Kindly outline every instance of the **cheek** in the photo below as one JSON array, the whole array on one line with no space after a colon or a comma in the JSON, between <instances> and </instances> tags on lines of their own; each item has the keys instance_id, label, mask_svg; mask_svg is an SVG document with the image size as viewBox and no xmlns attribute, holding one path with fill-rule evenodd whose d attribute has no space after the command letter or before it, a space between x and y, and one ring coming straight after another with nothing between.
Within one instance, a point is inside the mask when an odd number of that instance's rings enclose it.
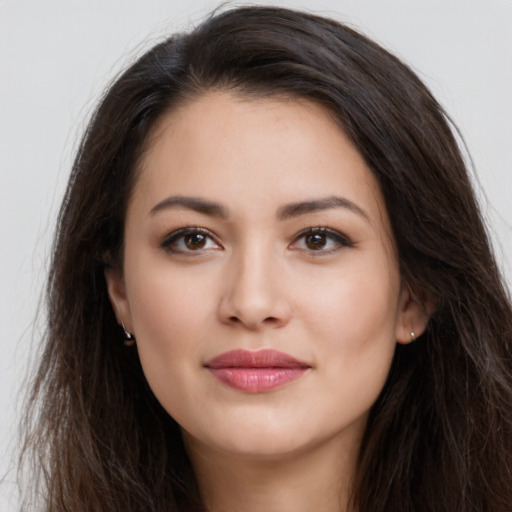
<instances>
[{"instance_id":1,"label":"cheek","mask_svg":"<svg viewBox=\"0 0 512 512\"><path fill-rule=\"evenodd\" d=\"M376 399L387 377L396 345L395 333L398 301L398 276L393 270L376 263L374 272L360 271L352 267L349 273L340 272L335 279L326 280L319 288L309 288L308 294L298 291L297 296L306 298L301 303L301 315L306 323L310 338L316 339L319 358L319 364L325 364L325 376L331 386L335 388L342 386L349 390L348 394L344 395L369 406Z\"/></svg>"},{"instance_id":2,"label":"cheek","mask_svg":"<svg viewBox=\"0 0 512 512\"><path fill-rule=\"evenodd\" d=\"M132 277L131 282L127 284L127 291L129 298L131 313L135 331L138 336L153 334L147 337L148 341L155 344L167 338L169 334L193 332L212 310L212 296L214 289L214 283L206 271L201 273L169 264L164 256L151 256L135 260L127 272Z\"/></svg>"},{"instance_id":3,"label":"cheek","mask_svg":"<svg viewBox=\"0 0 512 512\"><path fill-rule=\"evenodd\" d=\"M373 338L380 333L385 334L394 339L394 333L397 314L399 277L394 271L377 262L370 273L367 267L359 269L352 266L349 271L341 270L335 274L317 275L309 281L305 281L303 287L295 291L294 296L299 298L296 305L300 316L307 318L309 325L325 335L328 339L337 338L341 342L351 340L362 343Z\"/></svg>"},{"instance_id":4,"label":"cheek","mask_svg":"<svg viewBox=\"0 0 512 512\"><path fill-rule=\"evenodd\" d=\"M132 320L142 367L150 386L161 401L166 401L163 395L172 394L173 385L178 383L183 376L200 365L201 355L200 349L208 332L205 328L213 317L214 309L211 303L212 286L201 286L201 281L189 280L184 272L164 272L153 264L153 268L134 280L129 291Z\"/></svg>"}]
</instances>

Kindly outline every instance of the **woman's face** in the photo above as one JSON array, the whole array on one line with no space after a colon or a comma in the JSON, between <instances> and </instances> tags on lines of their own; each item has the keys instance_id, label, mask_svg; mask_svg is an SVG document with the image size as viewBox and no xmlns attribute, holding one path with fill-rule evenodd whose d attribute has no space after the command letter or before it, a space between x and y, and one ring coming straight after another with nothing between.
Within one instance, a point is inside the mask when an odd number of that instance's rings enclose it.
<instances>
[{"instance_id":1,"label":"woman's face","mask_svg":"<svg viewBox=\"0 0 512 512\"><path fill-rule=\"evenodd\" d=\"M220 92L211 92L169 114L158 125L144 159L127 211L123 269L107 271L108 292L118 318L135 337L144 373L159 402L181 426L189 446L205 446L228 453L262 457L279 457L325 443L358 443L369 411L384 385L397 341L409 342L412 330L418 335L424 327L419 308L401 282L391 228L379 186L355 147L321 107L305 101L270 99L244 99Z\"/></svg>"}]
</instances>

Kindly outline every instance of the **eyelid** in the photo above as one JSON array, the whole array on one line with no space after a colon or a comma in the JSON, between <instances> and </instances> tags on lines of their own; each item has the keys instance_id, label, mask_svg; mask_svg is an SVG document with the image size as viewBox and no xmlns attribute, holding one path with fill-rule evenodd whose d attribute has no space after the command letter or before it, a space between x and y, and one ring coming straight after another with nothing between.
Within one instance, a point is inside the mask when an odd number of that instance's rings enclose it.
<instances>
[{"instance_id":1,"label":"eyelid","mask_svg":"<svg viewBox=\"0 0 512 512\"><path fill-rule=\"evenodd\" d=\"M301 250L313 256L320 256L333 253L345 247L353 247L354 244L347 235L335 229L324 226L318 226L314 227L309 227L302 230L296 234L290 246L294 250ZM327 235L332 240L338 244L338 247L331 249L320 249L316 250L312 249L303 249L293 248L293 245L297 243L301 238L311 234L320 234Z\"/></svg>"},{"instance_id":2,"label":"eyelid","mask_svg":"<svg viewBox=\"0 0 512 512\"><path fill-rule=\"evenodd\" d=\"M187 226L185 227L174 230L165 237L160 244L161 248L169 252L179 254L187 254L194 255L208 250L212 250L211 248L194 250L181 250L172 248L172 244L179 240L181 238L187 235L199 233L208 237L222 250L222 246L215 235L210 231L208 229L196 226Z\"/></svg>"}]
</instances>

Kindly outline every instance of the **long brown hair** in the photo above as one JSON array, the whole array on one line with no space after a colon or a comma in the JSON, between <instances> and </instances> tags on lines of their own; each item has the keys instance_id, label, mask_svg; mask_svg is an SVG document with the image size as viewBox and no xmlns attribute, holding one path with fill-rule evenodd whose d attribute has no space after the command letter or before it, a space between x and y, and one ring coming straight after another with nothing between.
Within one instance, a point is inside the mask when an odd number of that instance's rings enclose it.
<instances>
[{"instance_id":1,"label":"long brown hair","mask_svg":"<svg viewBox=\"0 0 512 512\"><path fill-rule=\"evenodd\" d=\"M104 267L120 263L123 244L124 214L148 138L157 121L179 103L214 87L252 96L282 96L308 99L324 105L361 152L382 187L397 244L402 277L419 296L436 304L425 335L410 345L398 345L388 380L370 416L361 448L353 489L353 506L361 512L510 511L512 498L512 318L510 301L494 259L462 155L445 113L414 73L402 62L356 31L332 20L282 8L246 7L214 15L189 33L175 35L148 51L110 86L90 123L76 157L59 218L47 291L48 325L43 354L30 399L24 456L37 467L33 488L45 498L42 510L50 512L177 511L202 510L199 494L175 421L160 406L145 381L135 349L126 348L106 294Z\"/></svg>"}]
</instances>

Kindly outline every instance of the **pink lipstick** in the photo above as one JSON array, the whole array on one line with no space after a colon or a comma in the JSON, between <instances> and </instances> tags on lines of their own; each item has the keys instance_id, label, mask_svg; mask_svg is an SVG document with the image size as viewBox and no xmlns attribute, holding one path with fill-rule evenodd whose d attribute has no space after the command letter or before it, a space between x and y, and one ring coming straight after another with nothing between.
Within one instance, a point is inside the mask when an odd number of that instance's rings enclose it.
<instances>
[{"instance_id":1,"label":"pink lipstick","mask_svg":"<svg viewBox=\"0 0 512 512\"><path fill-rule=\"evenodd\" d=\"M271 349L265 349L259 351L235 350L224 353L208 361L205 365L218 380L231 387L249 393L258 393L273 390L302 376L311 366L287 354Z\"/></svg>"}]
</instances>

